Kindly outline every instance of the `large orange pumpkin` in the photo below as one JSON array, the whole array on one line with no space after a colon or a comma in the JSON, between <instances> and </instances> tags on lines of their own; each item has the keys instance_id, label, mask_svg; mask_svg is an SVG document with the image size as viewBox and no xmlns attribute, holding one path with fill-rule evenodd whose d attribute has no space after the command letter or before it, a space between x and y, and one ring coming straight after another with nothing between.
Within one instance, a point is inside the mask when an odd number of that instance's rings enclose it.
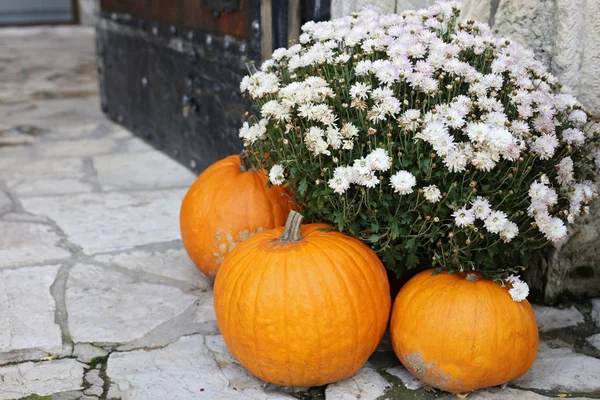
<instances>
[{"instance_id":1,"label":"large orange pumpkin","mask_svg":"<svg viewBox=\"0 0 600 400\"><path fill-rule=\"evenodd\" d=\"M391 303L388 280L382 263L370 248L358 240L336 231L324 231L319 229L331 229L330 225L320 224L300 225L302 216L292 210L285 227L258 234L239 245L225 260L215 281L214 300L218 325L231 354L248 370L263 380L277 385L296 386L318 386L348 378L364 365L379 343L387 325Z\"/></svg>"},{"instance_id":2,"label":"large orange pumpkin","mask_svg":"<svg viewBox=\"0 0 600 400\"><path fill-rule=\"evenodd\" d=\"M289 210L293 208L293 201L282 186L274 186L267 188L268 179L263 171L253 169L245 153L241 159L239 155L232 155L213 164L202 173L190 188L183 200L180 212L180 227L183 244L189 256L200 270L206 275L214 279L219 267L226 255L242 241L255 233L284 225Z\"/></svg>"},{"instance_id":3,"label":"large orange pumpkin","mask_svg":"<svg viewBox=\"0 0 600 400\"><path fill-rule=\"evenodd\" d=\"M432 276L433 270L427 270L416 275L401 289L394 303L390 325L391 338L394 350L404 366L416 377L431 386L453 393L462 393L485 387L499 385L515 379L527 372L533 364L537 354L539 339L534 312L528 301L514 302L507 289L492 281L486 280L476 273L442 273Z\"/></svg>"}]
</instances>

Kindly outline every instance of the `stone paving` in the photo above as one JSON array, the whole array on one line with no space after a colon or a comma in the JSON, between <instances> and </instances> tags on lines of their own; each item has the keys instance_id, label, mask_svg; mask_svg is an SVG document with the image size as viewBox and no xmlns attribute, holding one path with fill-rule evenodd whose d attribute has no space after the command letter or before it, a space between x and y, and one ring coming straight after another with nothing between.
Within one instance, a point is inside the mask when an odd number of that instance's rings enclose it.
<instances>
[{"instance_id":1,"label":"stone paving","mask_svg":"<svg viewBox=\"0 0 600 400\"><path fill-rule=\"evenodd\" d=\"M340 400L456 398L424 386L399 364L386 337L366 366L348 380L317 388L282 388L267 384L251 376L230 356L218 331L213 310L211 281L198 272L186 255L179 238L178 215L181 198L196 176L104 117L99 110L94 66L93 31L82 27L0 29L3 50L0 64L0 400L21 399L89 400L94 399L182 400L191 399L317 399ZM493 388L469 394L469 398L482 400L505 399L540 400L553 397L600 398L600 298L556 308L536 306L542 341L537 362L529 373L503 388Z\"/></svg>"}]
</instances>

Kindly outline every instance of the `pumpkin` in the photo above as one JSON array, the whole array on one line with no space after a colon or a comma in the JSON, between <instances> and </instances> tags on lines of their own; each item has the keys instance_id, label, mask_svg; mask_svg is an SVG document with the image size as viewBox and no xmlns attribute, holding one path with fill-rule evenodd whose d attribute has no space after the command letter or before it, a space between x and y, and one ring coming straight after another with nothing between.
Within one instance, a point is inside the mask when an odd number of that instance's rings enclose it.
<instances>
[{"instance_id":1,"label":"pumpkin","mask_svg":"<svg viewBox=\"0 0 600 400\"><path fill-rule=\"evenodd\" d=\"M537 326L533 310L527 299L516 303L509 294L508 288L482 278L481 274L457 272L450 274L446 272L434 275L431 269L415 275L400 291L394 303L390 325L391 340L395 352L402 363L415 377L429 385L453 393L462 393L485 387L499 385L515 379L527 372L533 364L537 354L539 339Z\"/></svg>"},{"instance_id":2,"label":"pumpkin","mask_svg":"<svg viewBox=\"0 0 600 400\"><path fill-rule=\"evenodd\" d=\"M292 210L285 227L259 233L241 244L227 256L215 281L214 299L217 322L226 344L234 357L249 371L264 381L284 386L317 386L348 378L364 365L379 343L386 329L391 305L388 280L384 266L374 252L361 241L336 231L326 224L310 224L301 226L302 215Z\"/></svg>"},{"instance_id":3,"label":"pumpkin","mask_svg":"<svg viewBox=\"0 0 600 400\"><path fill-rule=\"evenodd\" d=\"M294 204L289 195L282 186L267 187L268 179L264 172L253 168L246 152L242 156L234 155L225 158L213 164L202 173L189 189L182 202L180 213L180 227L183 244L190 258L203 273L213 279L226 255L242 241L257 232L284 225L288 213Z\"/></svg>"}]
</instances>

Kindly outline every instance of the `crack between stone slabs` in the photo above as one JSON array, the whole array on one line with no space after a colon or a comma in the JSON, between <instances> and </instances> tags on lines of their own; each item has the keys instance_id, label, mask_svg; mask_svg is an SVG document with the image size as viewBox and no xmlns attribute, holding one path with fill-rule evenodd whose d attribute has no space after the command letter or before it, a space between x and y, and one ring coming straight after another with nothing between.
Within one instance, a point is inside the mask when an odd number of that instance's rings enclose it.
<instances>
[{"instance_id":1,"label":"crack between stone slabs","mask_svg":"<svg viewBox=\"0 0 600 400\"><path fill-rule=\"evenodd\" d=\"M55 317L54 321L59 327L61 331L61 335L63 344L69 344L74 347L74 342L71 336L68 324L68 314L65 297L67 278L68 280L69 273L73 266L71 263L61 267L58 272L55 280L50 287L50 292L55 302Z\"/></svg>"},{"instance_id":2,"label":"crack between stone slabs","mask_svg":"<svg viewBox=\"0 0 600 400\"><path fill-rule=\"evenodd\" d=\"M74 260L74 264L83 264L92 265L114 272L120 273L134 279L147 283L159 285L175 287L185 293L195 295L208 291L187 282L150 273L143 271L127 269L127 268L112 264L105 264L94 259L93 256L83 256Z\"/></svg>"},{"instance_id":3,"label":"crack between stone slabs","mask_svg":"<svg viewBox=\"0 0 600 400\"><path fill-rule=\"evenodd\" d=\"M488 22L489 26L492 27L494 26L496 14L499 8L500 2L502 0L491 0L490 5L490 16Z\"/></svg>"},{"instance_id":4,"label":"crack between stone slabs","mask_svg":"<svg viewBox=\"0 0 600 400\"><path fill-rule=\"evenodd\" d=\"M81 182L88 183L92 186L92 192L99 192L103 190L98 180L98 175L93 163L93 157L89 156L90 157L83 157L82 160L83 165L82 166L82 170L84 174L84 178L81 179Z\"/></svg>"},{"instance_id":5,"label":"crack between stone slabs","mask_svg":"<svg viewBox=\"0 0 600 400\"><path fill-rule=\"evenodd\" d=\"M11 213L26 213L16 195L9 189L4 180L0 180L0 191L4 193L9 199L11 203L11 207L7 212L0 214L2 216Z\"/></svg>"}]
</instances>

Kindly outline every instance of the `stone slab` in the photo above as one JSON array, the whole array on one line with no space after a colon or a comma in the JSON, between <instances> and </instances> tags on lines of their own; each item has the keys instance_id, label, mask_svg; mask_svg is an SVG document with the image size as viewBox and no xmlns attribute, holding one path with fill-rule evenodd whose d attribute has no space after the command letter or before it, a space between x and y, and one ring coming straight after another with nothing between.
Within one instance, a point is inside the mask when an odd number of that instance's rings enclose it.
<instances>
[{"instance_id":1,"label":"stone slab","mask_svg":"<svg viewBox=\"0 0 600 400\"><path fill-rule=\"evenodd\" d=\"M152 330L142 337L117 348L120 351L126 351L143 348L153 348L165 346L176 341L181 337L194 334L213 335L219 334L214 307L213 291L209 291L200 294L195 302L179 315L166 321Z\"/></svg>"},{"instance_id":2,"label":"stone slab","mask_svg":"<svg viewBox=\"0 0 600 400\"><path fill-rule=\"evenodd\" d=\"M23 198L21 202L24 208L31 213L47 216L56 222L66 234L70 241L81 246L86 254L128 249L140 245L159 242L164 242L180 239L179 222L179 211L186 189L172 189L157 191L139 191L124 193L94 193L69 196L55 196Z\"/></svg>"},{"instance_id":3,"label":"stone slab","mask_svg":"<svg viewBox=\"0 0 600 400\"><path fill-rule=\"evenodd\" d=\"M13 181L8 181L7 184L14 193L20 197L45 195L66 194L91 192L94 187L90 184L74 178L49 178L47 179L32 179Z\"/></svg>"},{"instance_id":4,"label":"stone slab","mask_svg":"<svg viewBox=\"0 0 600 400\"><path fill-rule=\"evenodd\" d=\"M94 157L93 161L100 185L106 190L121 189L147 189L177 187L188 187L195 181L196 177L193 173L167 156L157 151L150 152L114 154Z\"/></svg>"},{"instance_id":5,"label":"stone slab","mask_svg":"<svg viewBox=\"0 0 600 400\"><path fill-rule=\"evenodd\" d=\"M104 390L103 385L104 387L104 382L100 374L100 369L96 369L90 371L86 373L85 378L86 383L87 383L91 386L83 392L87 395L91 395L99 397L103 394Z\"/></svg>"},{"instance_id":6,"label":"stone slab","mask_svg":"<svg viewBox=\"0 0 600 400\"><path fill-rule=\"evenodd\" d=\"M540 332L546 332L554 330L577 325L585 321L583 316L575 306L571 306L567 308L562 309L534 304L533 306L538 326Z\"/></svg>"},{"instance_id":7,"label":"stone slab","mask_svg":"<svg viewBox=\"0 0 600 400\"><path fill-rule=\"evenodd\" d=\"M100 347L92 345L88 343L76 343L73 350L73 354L77 359L79 361L87 364L93 359L99 357L105 357L108 353L107 351Z\"/></svg>"},{"instance_id":8,"label":"stone slab","mask_svg":"<svg viewBox=\"0 0 600 400\"><path fill-rule=\"evenodd\" d=\"M196 296L183 293L180 289L168 286L147 283L118 272L92 265L78 264L73 267L67 280L65 297L69 319L69 329L74 342L125 343L141 337L162 323L180 314L196 300Z\"/></svg>"},{"instance_id":9,"label":"stone slab","mask_svg":"<svg viewBox=\"0 0 600 400\"><path fill-rule=\"evenodd\" d=\"M0 400L7 400L20 399L33 394L44 396L66 391L79 390L83 388L83 364L71 359L63 359L38 363L30 362L0 367L1 386L0 395Z\"/></svg>"},{"instance_id":10,"label":"stone slab","mask_svg":"<svg viewBox=\"0 0 600 400\"><path fill-rule=\"evenodd\" d=\"M263 391L266 384L245 371L231 356L225 346L221 336L209 336L196 335L183 337L176 342L166 347L150 351L144 350L111 353L108 361L107 374L111 381L108 398L120 398L132 400L152 399L207 400L223 399L232 400L294 400L293 396L282 393Z\"/></svg>"},{"instance_id":11,"label":"stone slab","mask_svg":"<svg viewBox=\"0 0 600 400\"><path fill-rule=\"evenodd\" d=\"M562 347L552 348L547 342L541 342L539 349L538 357L530 371L520 378L512 382L512 385L522 389L535 389L567 393L596 393L600 392L600 359L577 353L569 348Z\"/></svg>"},{"instance_id":12,"label":"stone slab","mask_svg":"<svg viewBox=\"0 0 600 400\"><path fill-rule=\"evenodd\" d=\"M195 265L189 258L184 248L178 249L170 249L163 251L148 251L144 250L132 251L114 254L103 254L95 256L95 260L101 263L109 265L116 265L133 271L137 271L187 282L203 289L207 289L212 287L212 280L201 273Z\"/></svg>"},{"instance_id":13,"label":"stone slab","mask_svg":"<svg viewBox=\"0 0 600 400\"><path fill-rule=\"evenodd\" d=\"M69 252L59 246L61 238L54 232L50 226L36 223L27 223L4 221L0 221L0 268L18 265L39 263L51 260L58 260L67 258L71 256Z\"/></svg>"},{"instance_id":14,"label":"stone slab","mask_svg":"<svg viewBox=\"0 0 600 400\"><path fill-rule=\"evenodd\" d=\"M353 400L357 399L366 400L376 400L386 393L386 392L392 385L386 380L374 369L367 363L364 367L357 372L351 377L347 379L328 385L325 394L326 400Z\"/></svg>"},{"instance_id":15,"label":"stone slab","mask_svg":"<svg viewBox=\"0 0 600 400\"><path fill-rule=\"evenodd\" d=\"M35 148L37 155L44 157L85 157L108 153L117 146L116 141L110 138L89 138L91 139L70 140L48 141L36 143Z\"/></svg>"},{"instance_id":16,"label":"stone slab","mask_svg":"<svg viewBox=\"0 0 600 400\"><path fill-rule=\"evenodd\" d=\"M4 157L0 159L0 179L7 180L29 179L52 178L83 178L83 160L76 158L64 158L53 160L51 163L43 159L29 159Z\"/></svg>"},{"instance_id":17,"label":"stone slab","mask_svg":"<svg viewBox=\"0 0 600 400\"><path fill-rule=\"evenodd\" d=\"M600 333L587 337L586 340L589 344L593 346L598 350L600 351Z\"/></svg>"},{"instance_id":18,"label":"stone slab","mask_svg":"<svg viewBox=\"0 0 600 400\"><path fill-rule=\"evenodd\" d=\"M45 352L60 352L62 348L61 332L59 327L55 322L55 302L49 290L54 281L60 266L56 265L46 265L48 266L29 267L7 270L0 270L0 361L5 358L15 361L9 354L1 354L24 350L37 350Z\"/></svg>"}]
</instances>

